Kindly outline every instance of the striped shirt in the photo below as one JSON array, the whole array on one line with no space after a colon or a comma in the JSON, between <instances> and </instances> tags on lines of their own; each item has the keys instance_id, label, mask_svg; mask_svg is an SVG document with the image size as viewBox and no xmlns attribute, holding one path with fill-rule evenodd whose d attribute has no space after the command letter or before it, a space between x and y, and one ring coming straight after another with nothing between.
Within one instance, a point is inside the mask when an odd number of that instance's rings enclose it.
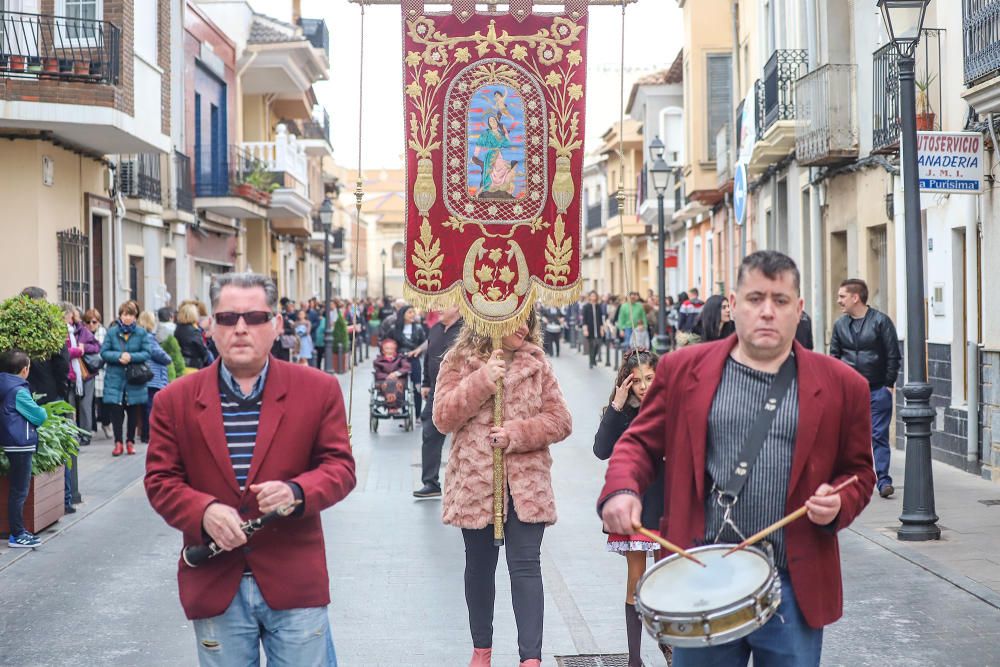
<instances>
[{"instance_id":1,"label":"striped shirt","mask_svg":"<svg viewBox=\"0 0 1000 667\"><path fill-rule=\"evenodd\" d=\"M748 475L746 483L732 512L732 519L746 538L784 517L798 422L798 404L797 381L793 380L776 414L759 456ZM706 460L709 488L726 484L736 467L739 454L776 375L756 370L728 358L709 415ZM717 494L709 493L705 499L706 541L712 542L723 524L724 511L716 502ZM783 529L768 537L774 549L775 563L782 570L787 567ZM742 540L727 526L718 541L736 543Z\"/></svg>"},{"instance_id":2,"label":"striped shirt","mask_svg":"<svg viewBox=\"0 0 1000 667\"><path fill-rule=\"evenodd\" d=\"M241 396L220 373L219 389L223 423L229 455L237 482L242 491L245 487L252 460L260 419L263 389L262 383L258 391L252 391L249 397Z\"/></svg>"}]
</instances>

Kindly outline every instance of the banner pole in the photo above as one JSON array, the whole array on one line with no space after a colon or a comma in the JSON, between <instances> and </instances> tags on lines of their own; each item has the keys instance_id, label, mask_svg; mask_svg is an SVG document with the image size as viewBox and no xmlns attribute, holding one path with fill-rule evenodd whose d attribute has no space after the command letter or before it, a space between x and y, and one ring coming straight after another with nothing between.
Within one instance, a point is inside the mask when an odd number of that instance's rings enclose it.
<instances>
[{"instance_id":1,"label":"banner pole","mask_svg":"<svg viewBox=\"0 0 1000 667\"><path fill-rule=\"evenodd\" d=\"M503 450L493 447L493 503L494 525L494 546L500 546L504 544L504 524L503 519L505 495L505 478ZM504 379L500 377L496 382L496 390L494 400L494 426L503 426ZM501 337L494 337L493 342L493 351L502 350L502 341Z\"/></svg>"}]
</instances>

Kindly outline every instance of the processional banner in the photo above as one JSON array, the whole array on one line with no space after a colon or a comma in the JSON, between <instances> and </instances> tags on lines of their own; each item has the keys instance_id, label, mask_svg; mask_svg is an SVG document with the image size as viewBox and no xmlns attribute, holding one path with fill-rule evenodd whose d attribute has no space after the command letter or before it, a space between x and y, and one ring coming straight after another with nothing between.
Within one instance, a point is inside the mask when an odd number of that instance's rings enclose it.
<instances>
[{"instance_id":1,"label":"processional banner","mask_svg":"<svg viewBox=\"0 0 1000 667\"><path fill-rule=\"evenodd\" d=\"M587 0L566 0L563 13L536 13L530 0L511 0L509 13L477 13L475 0L452 0L450 12L426 14L421 0L403 0L405 123L407 151L406 294L414 303L427 307L460 306L467 323L483 334L502 337L522 324L536 300L562 306L575 300L580 292L581 206L585 101Z\"/></svg>"}]
</instances>

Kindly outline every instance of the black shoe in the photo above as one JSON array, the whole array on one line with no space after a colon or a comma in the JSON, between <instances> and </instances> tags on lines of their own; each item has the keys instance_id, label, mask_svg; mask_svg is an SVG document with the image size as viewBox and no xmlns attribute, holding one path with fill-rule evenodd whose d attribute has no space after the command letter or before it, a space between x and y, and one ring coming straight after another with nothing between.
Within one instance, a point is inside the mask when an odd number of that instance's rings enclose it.
<instances>
[{"instance_id":1,"label":"black shoe","mask_svg":"<svg viewBox=\"0 0 1000 667\"><path fill-rule=\"evenodd\" d=\"M883 498L888 498L892 496L894 492L894 487L890 484L886 484L879 489L879 495Z\"/></svg>"},{"instance_id":2,"label":"black shoe","mask_svg":"<svg viewBox=\"0 0 1000 667\"><path fill-rule=\"evenodd\" d=\"M64 505L64 510L65 514L72 514L77 512L77 509L71 505Z\"/></svg>"},{"instance_id":3,"label":"black shoe","mask_svg":"<svg viewBox=\"0 0 1000 667\"><path fill-rule=\"evenodd\" d=\"M420 499L429 499L440 498L442 494L440 487L435 485L427 484L424 487L417 491L412 492L414 497Z\"/></svg>"}]
</instances>

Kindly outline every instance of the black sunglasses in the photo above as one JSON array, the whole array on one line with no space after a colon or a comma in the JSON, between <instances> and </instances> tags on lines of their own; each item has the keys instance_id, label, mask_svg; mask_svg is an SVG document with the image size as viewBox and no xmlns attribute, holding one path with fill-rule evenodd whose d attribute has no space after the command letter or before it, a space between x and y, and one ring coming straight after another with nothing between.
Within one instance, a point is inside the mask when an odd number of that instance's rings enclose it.
<instances>
[{"instance_id":1,"label":"black sunglasses","mask_svg":"<svg viewBox=\"0 0 1000 667\"><path fill-rule=\"evenodd\" d=\"M274 317L273 313L266 311L251 311L247 312L221 312L215 313L214 318L216 323L221 326L236 326L241 318L243 319L248 326L252 326L261 325L269 321Z\"/></svg>"}]
</instances>

